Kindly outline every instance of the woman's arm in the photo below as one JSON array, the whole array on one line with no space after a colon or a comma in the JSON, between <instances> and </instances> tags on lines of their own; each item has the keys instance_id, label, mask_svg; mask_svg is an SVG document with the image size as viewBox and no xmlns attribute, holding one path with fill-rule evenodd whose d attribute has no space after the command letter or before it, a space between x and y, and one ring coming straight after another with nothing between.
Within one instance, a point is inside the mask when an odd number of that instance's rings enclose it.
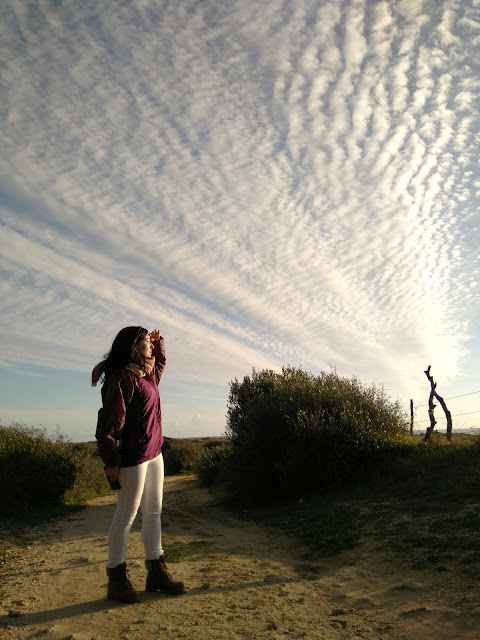
<instances>
[{"instance_id":1,"label":"woman's arm","mask_svg":"<svg viewBox=\"0 0 480 640\"><path fill-rule=\"evenodd\" d=\"M159 330L155 330L150 333L150 337L153 347L152 354L155 358L155 365L154 374L157 385L159 383L162 375L166 364L166 359L164 341L163 337L160 334Z\"/></svg>"},{"instance_id":2,"label":"woman's arm","mask_svg":"<svg viewBox=\"0 0 480 640\"><path fill-rule=\"evenodd\" d=\"M107 469L120 466L121 446L122 431L125 423L126 409L130 401L133 394L133 384L130 378L126 377L131 375L121 373L110 376L105 382L102 389L102 395L103 407L99 410L96 433L96 437L100 455ZM128 380L131 384L131 390L129 387Z\"/></svg>"}]
</instances>

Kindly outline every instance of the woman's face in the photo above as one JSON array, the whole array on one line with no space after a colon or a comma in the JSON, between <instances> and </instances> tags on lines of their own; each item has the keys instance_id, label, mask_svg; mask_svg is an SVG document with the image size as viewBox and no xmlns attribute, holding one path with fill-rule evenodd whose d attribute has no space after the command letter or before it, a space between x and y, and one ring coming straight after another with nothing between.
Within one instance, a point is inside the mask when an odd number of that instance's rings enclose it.
<instances>
[{"instance_id":1,"label":"woman's face","mask_svg":"<svg viewBox=\"0 0 480 640\"><path fill-rule=\"evenodd\" d=\"M146 336L138 342L135 348L138 353L147 358L151 357L153 347L149 335Z\"/></svg>"}]
</instances>

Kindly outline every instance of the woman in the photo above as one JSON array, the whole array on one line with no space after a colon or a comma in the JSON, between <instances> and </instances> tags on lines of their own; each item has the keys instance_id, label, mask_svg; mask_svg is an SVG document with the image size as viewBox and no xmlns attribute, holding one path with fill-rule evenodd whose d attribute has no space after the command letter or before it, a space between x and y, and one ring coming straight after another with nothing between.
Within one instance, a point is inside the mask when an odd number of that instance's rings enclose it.
<instances>
[{"instance_id":1,"label":"woman","mask_svg":"<svg viewBox=\"0 0 480 640\"><path fill-rule=\"evenodd\" d=\"M147 569L146 590L175 594L184 592L184 584L173 580L167 570L161 542L161 519L164 473L162 446L161 408L158 387L166 362L164 342L157 328L149 334L143 327L132 326L124 328L118 333L106 358L93 369L92 378L93 387L103 375L102 397L103 407L99 410L96 434L99 449L109 481L119 483L117 507L109 533L108 543L109 553L107 565L108 585L107 598L123 602L138 602L138 594L126 576L126 551L129 532L139 507L142 511L142 539L145 551L145 564Z\"/></svg>"}]
</instances>

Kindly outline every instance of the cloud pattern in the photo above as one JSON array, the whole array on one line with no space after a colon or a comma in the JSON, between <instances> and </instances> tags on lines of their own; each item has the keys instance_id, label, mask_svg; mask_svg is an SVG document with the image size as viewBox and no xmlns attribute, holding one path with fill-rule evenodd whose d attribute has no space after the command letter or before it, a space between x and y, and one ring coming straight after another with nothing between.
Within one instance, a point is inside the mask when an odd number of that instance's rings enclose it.
<instances>
[{"instance_id":1,"label":"cloud pattern","mask_svg":"<svg viewBox=\"0 0 480 640\"><path fill-rule=\"evenodd\" d=\"M5 361L86 370L102 355L119 327L132 323L160 327L168 341L171 377L220 384L257 368L294 364L316 371L335 366L343 374L384 382L393 396L411 397L427 364L452 380L460 377L478 336L479 218L480 173L478 166L480 95L480 18L478 1L375 0L268 2L237 0L224 4L208 0L57 3L8 0L0 8L3 107L0 113L2 143L0 217L2 242L0 294L2 357Z\"/></svg>"}]
</instances>

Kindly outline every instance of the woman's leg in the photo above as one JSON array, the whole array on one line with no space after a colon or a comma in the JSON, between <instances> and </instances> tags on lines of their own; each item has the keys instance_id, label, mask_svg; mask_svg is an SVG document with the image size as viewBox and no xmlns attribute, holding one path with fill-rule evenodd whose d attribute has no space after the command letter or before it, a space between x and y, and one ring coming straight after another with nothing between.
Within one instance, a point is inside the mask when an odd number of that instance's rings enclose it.
<instances>
[{"instance_id":1,"label":"woman's leg","mask_svg":"<svg viewBox=\"0 0 480 640\"><path fill-rule=\"evenodd\" d=\"M114 568L125 562L128 536L142 499L147 471L148 463L144 463L133 467L120 468L120 473L119 477L121 488L117 494L117 508L110 528L108 542L109 552L107 568Z\"/></svg>"},{"instance_id":2,"label":"woman's leg","mask_svg":"<svg viewBox=\"0 0 480 640\"><path fill-rule=\"evenodd\" d=\"M159 591L169 594L179 594L185 591L183 582L173 580L166 567L161 538L161 517L163 497L164 467L162 453L157 458L149 462L146 476L143 496L141 501L142 517L142 537L145 549L145 564L148 571L146 582L146 591L151 592Z\"/></svg>"},{"instance_id":3,"label":"woman's leg","mask_svg":"<svg viewBox=\"0 0 480 640\"><path fill-rule=\"evenodd\" d=\"M163 498L164 472L164 463L162 453L157 458L150 460L147 464L146 474L143 493L141 500L142 520L142 538L145 550L145 556L146 560L153 560L158 558L163 555L161 528L161 517Z\"/></svg>"}]
</instances>

